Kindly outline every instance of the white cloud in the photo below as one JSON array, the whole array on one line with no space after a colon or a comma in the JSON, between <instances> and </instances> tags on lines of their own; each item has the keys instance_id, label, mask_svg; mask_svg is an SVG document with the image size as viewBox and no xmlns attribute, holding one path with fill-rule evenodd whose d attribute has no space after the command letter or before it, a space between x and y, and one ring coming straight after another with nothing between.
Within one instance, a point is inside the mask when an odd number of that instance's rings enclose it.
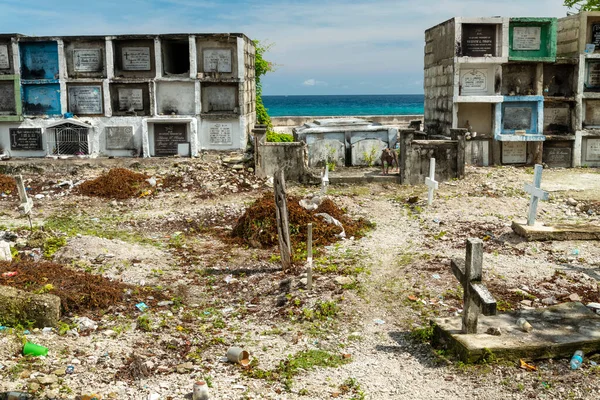
<instances>
[{"instance_id":1,"label":"white cloud","mask_svg":"<svg viewBox=\"0 0 600 400\"><path fill-rule=\"evenodd\" d=\"M327 86L327 84L326 82L317 80L313 78L309 79L308 79L303 82L303 86Z\"/></svg>"}]
</instances>

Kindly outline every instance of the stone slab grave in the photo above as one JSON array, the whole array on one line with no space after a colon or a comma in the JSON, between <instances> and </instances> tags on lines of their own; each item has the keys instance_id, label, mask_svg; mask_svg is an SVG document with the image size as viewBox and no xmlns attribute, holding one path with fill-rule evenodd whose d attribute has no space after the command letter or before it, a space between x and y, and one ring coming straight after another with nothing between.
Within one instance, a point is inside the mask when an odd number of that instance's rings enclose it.
<instances>
[{"instance_id":1,"label":"stone slab grave","mask_svg":"<svg viewBox=\"0 0 600 400\"><path fill-rule=\"evenodd\" d=\"M600 317L580 303L566 303L546 308L530 309L496 315L496 303L481 281L483 254L483 242L479 239L468 239L466 257L465 261L452 259L451 265L453 272L465 289L463 317L437 318L435 322L433 345L443 345L453 350L463 362L476 362L493 354L497 358L509 360L527 359L568 358L577 350L582 350L586 353L600 350ZM519 318L525 318L534 329L530 332L523 331L517 324ZM480 311L487 315L480 316Z\"/></svg>"},{"instance_id":2,"label":"stone slab grave","mask_svg":"<svg viewBox=\"0 0 600 400\"><path fill-rule=\"evenodd\" d=\"M548 200L550 194L540 188L543 168L541 165L535 165L534 180L533 185L529 184L525 184L525 191L531 195L531 198L527 222L521 221L512 221L512 228L515 233L529 241L545 241L556 240L560 241L571 240L600 240L600 226L589 224L544 224L536 221L537 207L539 199Z\"/></svg>"}]
</instances>

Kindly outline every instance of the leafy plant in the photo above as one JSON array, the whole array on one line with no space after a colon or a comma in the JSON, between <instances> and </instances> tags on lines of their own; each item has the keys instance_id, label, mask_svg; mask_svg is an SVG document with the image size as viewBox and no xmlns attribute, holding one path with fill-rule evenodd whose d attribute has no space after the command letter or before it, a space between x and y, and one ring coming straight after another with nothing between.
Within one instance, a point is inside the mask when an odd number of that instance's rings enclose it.
<instances>
[{"instance_id":1,"label":"leafy plant","mask_svg":"<svg viewBox=\"0 0 600 400\"><path fill-rule=\"evenodd\" d=\"M267 73L273 71L275 66L272 62L265 60L263 56L272 46L273 44L262 43L254 39L255 51L255 70L256 92L256 113L257 123L266 125L269 131L272 127L272 123L267 109L266 109L262 100L262 88L261 77Z\"/></svg>"},{"instance_id":2,"label":"leafy plant","mask_svg":"<svg viewBox=\"0 0 600 400\"><path fill-rule=\"evenodd\" d=\"M61 248L66 245L67 242L65 237L58 237L55 236L48 238L45 242L43 246L43 254L46 259L52 259L53 255Z\"/></svg>"},{"instance_id":3,"label":"leafy plant","mask_svg":"<svg viewBox=\"0 0 600 400\"><path fill-rule=\"evenodd\" d=\"M289 134L282 133L278 133L274 131L268 129L267 134L267 142L293 142L293 136Z\"/></svg>"}]
</instances>

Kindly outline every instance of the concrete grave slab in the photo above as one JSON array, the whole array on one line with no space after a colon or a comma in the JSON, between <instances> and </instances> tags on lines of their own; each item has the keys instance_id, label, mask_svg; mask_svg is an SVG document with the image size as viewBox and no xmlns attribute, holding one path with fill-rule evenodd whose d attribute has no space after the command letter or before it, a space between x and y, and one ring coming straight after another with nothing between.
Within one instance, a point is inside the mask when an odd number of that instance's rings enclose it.
<instances>
[{"instance_id":1,"label":"concrete grave slab","mask_svg":"<svg viewBox=\"0 0 600 400\"><path fill-rule=\"evenodd\" d=\"M526 359L531 360L554 358L568 358L577 350L582 350L586 353L600 350L600 317L580 303L564 303L552 307L520 311L492 316L479 317L479 332L485 332L491 328L499 328L501 332L500 336L483 333L475 334L461 334L462 319L459 317L435 319L434 345L444 343L455 351L462 362L475 362L491 352L495 357L510 360ZM524 318L533 326L533 330L528 333L521 330L515 322L520 318Z\"/></svg>"},{"instance_id":2,"label":"concrete grave slab","mask_svg":"<svg viewBox=\"0 0 600 400\"><path fill-rule=\"evenodd\" d=\"M558 241L577 240L600 240L600 226L588 224L558 224L548 225L538 222L530 226L524 221L512 221L512 228L515 233L529 241L549 241L554 240Z\"/></svg>"}]
</instances>

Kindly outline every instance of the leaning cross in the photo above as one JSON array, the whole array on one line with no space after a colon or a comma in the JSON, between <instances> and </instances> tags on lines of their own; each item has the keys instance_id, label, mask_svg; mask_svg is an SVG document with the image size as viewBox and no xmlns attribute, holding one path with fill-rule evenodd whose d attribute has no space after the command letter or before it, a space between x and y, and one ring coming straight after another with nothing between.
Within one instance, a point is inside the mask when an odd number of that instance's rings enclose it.
<instances>
[{"instance_id":1,"label":"leaning cross","mask_svg":"<svg viewBox=\"0 0 600 400\"><path fill-rule=\"evenodd\" d=\"M16 185L18 190L20 201L19 208L22 214L27 216L29 220L30 228L32 231L31 211L33 207L33 203L31 199L27 195L22 176L20 175L15 176Z\"/></svg>"},{"instance_id":2,"label":"leaning cross","mask_svg":"<svg viewBox=\"0 0 600 400\"><path fill-rule=\"evenodd\" d=\"M429 177L426 178L425 183L427 187L428 185L428 205L432 205L433 200L434 190L437 190L439 185L437 181L435 181L435 158L431 158L430 161L430 173Z\"/></svg>"},{"instance_id":3,"label":"leaning cross","mask_svg":"<svg viewBox=\"0 0 600 400\"><path fill-rule=\"evenodd\" d=\"M530 202L527 225L530 226L534 226L537 212L538 200L541 199L547 201L549 198L549 193L541 189L540 188L543 168L542 165L536 164L535 167L534 177L534 181L533 185L529 184L525 184L524 190L528 193L532 195Z\"/></svg>"},{"instance_id":4,"label":"leaning cross","mask_svg":"<svg viewBox=\"0 0 600 400\"><path fill-rule=\"evenodd\" d=\"M483 247L483 240L471 238L467 240L466 260L452 259L451 264L452 272L462 285L464 290L464 307L462 321L462 333L470 334L477 333L477 328L478 316L481 311L485 315L496 315L496 302L493 297L484 284L481 283L482 275Z\"/></svg>"}]
</instances>

